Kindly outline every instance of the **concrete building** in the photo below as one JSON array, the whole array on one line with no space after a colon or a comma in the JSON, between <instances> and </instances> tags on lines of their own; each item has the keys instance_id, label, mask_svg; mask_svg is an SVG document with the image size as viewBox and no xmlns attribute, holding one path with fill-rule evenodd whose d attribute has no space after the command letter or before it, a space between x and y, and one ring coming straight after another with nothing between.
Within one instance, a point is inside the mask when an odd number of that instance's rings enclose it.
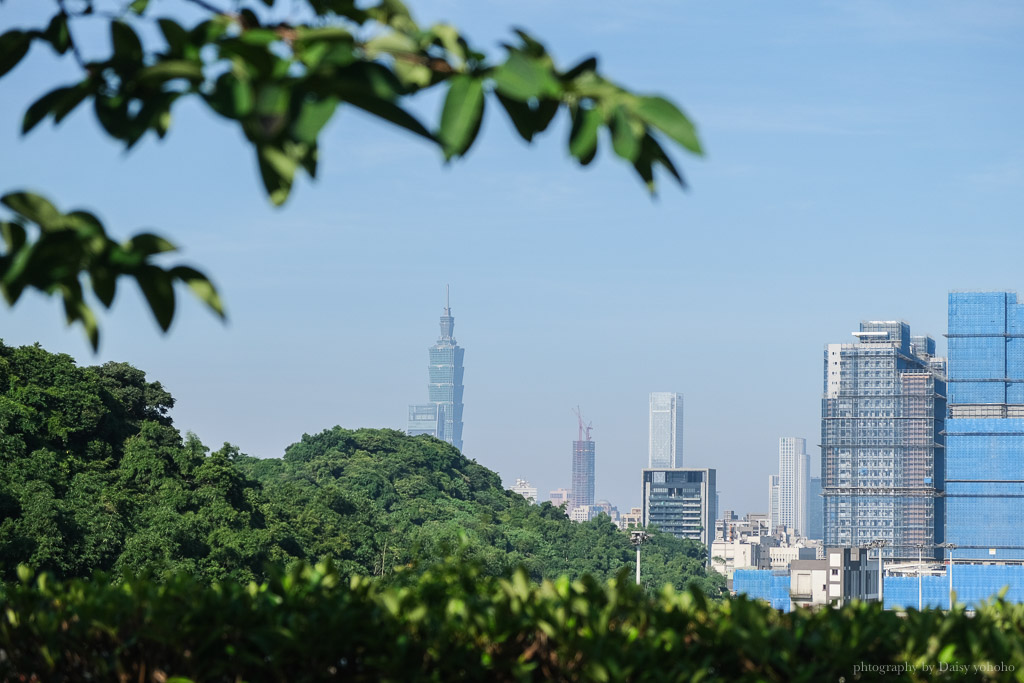
<instances>
[{"instance_id":1,"label":"concrete building","mask_svg":"<svg viewBox=\"0 0 1024 683\"><path fill-rule=\"evenodd\" d=\"M769 513L770 529L773 530L780 526L779 475L769 475L768 482L768 507Z\"/></svg>"},{"instance_id":2,"label":"concrete building","mask_svg":"<svg viewBox=\"0 0 1024 683\"><path fill-rule=\"evenodd\" d=\"M680 468L683 464L683 394L668 392L653 392L649 398L649 468Z\"/></svg>"},{"instance_id":3,"label":"concrete building","mask_svg":"<svg viewBox=\"0 0 1024 683\"><path fill-rule=\"evenodd\" d=\"M592 505L578 505L569 510L569 520L577 522L585 522L591 520L593 515Z\"/></svg>"},{"instance_id":4,"label":"concrete building","mask_svg":"<svg viewBox=\"0 0 1024 683\"><path fill-rule=\"evenodd\" d=\"M821 482L821 477L811 477L808 495L808 529L805 535L807 538L816 540L823 541L824 515Z\"/></svg>"},{"instance_id":5,"label":"concrete building","mask_svg":"<svg viewBox=\"0 0 1024 683\"><path fill-rule=\"evenodd\" d=\"M624 529L637 528L642 527L642 508L638 507L632 507L629 513L621 513L619 521L619 528Z\"/></svg>"},{"instance_id":6,"label":"concrete building","mask_svg":"<svg viewBox=\"0 0 1024 683\"><path fill-rule=\"evenodd\" d=\"M642 469L642 514L644 527L653 526L677 537L699 540L707 546L710 552L716 516L715 502L716 482L716 470L708 468L701 469L679 468Z\"/></svg>"},{"instance_id":7,"label":"concrete building","mask_svg":"<svg viewBox=\"0 0 1024 683\"><path fill-rule=\"evenodd\" d=\"M856 344L827 344L824 354L824 393L822 402L821 471L824 508L824 540L826 547L862 547L878 539L889 542L884 554L891 558L916 558L918 544L932 548L942 538L942 507L936 503L941 492L945 405L945 361L934 357L935 344L931 337L911 336L908 323L897 321L862 321Z\"/></svg>"},{"instance_id":8,"label":"concrete building","mask_svg":"<svg viewBox=\"0 0 1024 683\"><path fill-rule=\"evenodd\" d=\"M560 489L553 490L549 492L549 501L553 506L558 507L564 505L568 506L572 492L566 488L558 488Z\"/></svg>"},{"instance_id":9,"label":"concrete building","mask_svg":"<svg viewBox=\"0 0 1024 683\"><path fill-rule=\"evenodd\" d=\"M818 608L825 606L839 607L852 601L878 601L878 569L874 559L869 560L866 551L854 548L828 548L824 559L797 559L791 561L789 571L771 570L735 570L733 578L733 592L769 602L775 608L788 612L797 607Z\"/></svg>"},{"instance_id":10,"label":"concrete building","mask_svg":"<svg viewBox=\"0 0 1024 683\"><path fill-rule=\"evenodd\" d=\"M532 503L537 503L538 491L536 487L526 480L517 478L514 486L510 487L510 490L522 496Z\"/></svg>"}]
</instances>

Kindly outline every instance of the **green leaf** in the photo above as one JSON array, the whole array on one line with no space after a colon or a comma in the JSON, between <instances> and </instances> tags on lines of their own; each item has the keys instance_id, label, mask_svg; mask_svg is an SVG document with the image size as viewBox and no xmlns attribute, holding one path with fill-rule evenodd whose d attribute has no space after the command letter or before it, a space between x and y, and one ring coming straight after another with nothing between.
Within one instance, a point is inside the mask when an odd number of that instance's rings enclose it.
<instances>
[{"instance_id":1,"label":"green leaf","mask_svg":"<svg viewBox=\"0 0 1024 683\"><path fill-rule=\"evenodd\" d=\"M31 42L31 37L28 33L17 30L13 30L0 35L0 76L4 75L20 62L20 61L28 52Z\"/></svg>"},{"instance_id":2,"label":"green leaf","mask_svg":"<svg viewBox=\"0 0 1024 683\"><path fill-rule=\"evenodd\" d=\"M570 81L585 73L592 72L596 72L597 68L597 58L592 56L583 60L567 72L562 75L562 79L565 81Z\"/></svg>"},{"instance_id":3,"label":"green leaf","mask_svg":"<svg viewBox=\"0 0 1024 683\"><path fill-rule=\"evenodd\" d=\"M149 0L134 0L129 6L130 11L138 15L142 15L145 11L149 3Z\"/></svg>"},{"instance_id":4,"label":"green leaf","mask_svg":"<svg viewBox=\"0 0 1024 683\"><path fill-rule=\"evenodd\" d=\"M55 109L58 103L75 90L74 86L56 88L38 99L27 109L22 122L22 134L28 133L43 119Z\"/></svg>"},{"instance_id":5,"label":"green leaf","mask_svg":"<svg viewBox=\"0 0 1024 683\"><path fill-rule=\"evenodd\" d=\"M349 103L381 118L429 140L436 141L435 137L415 118L399 106L388 100L373 96L350 95L346 99Z\"/></svg>"},{"instance_id":6,"label":"green leaf","mask_svg":"<svg viewBox=\"0 0 1024 683\"><path fill-rule=\"evenodd\" d=\"M287 155L281 148L266 144L257 146L258 161L262 179L266 190L273 204L281 206L288 198L298 164L298 160Z\"/></svg>"},{"instance_id":7,"label":"green leaf","mask_svg":"<svg viewBox=\"0 0 1024 683\"><path fill-rule=\"evenodd\" d=\"M96 266L89 271L90 280L94 292L99 300L103 303L106 308L110 308L116 293L116 274L108 268L101 266Z\"/></svg>"},{"instance_id":8,"label":"green leaf","mask_svg":"<svg viewBox=\"0 0 1024 683\"><path fill-rule=\"evenodd\" d=\"M660 97L640 97L634 109L635 113L648 124L659 129L682 146L695 154L701 155L703 151L694 126L681 110L668 100Z\"/></svg>"},{"instance_id":9,"label":"green leaf","mask_svg":"<svg viewBox=\"0 0 1024 683\"><path fill-rule=\"evenodd\" d=\"M183 56L185 48L189 41L189 34L179 23L167 18L160 18L157 22L168 46L168 52L170 56L180 57Z\"/></svg>"},{"instance_id":10,"label":"green leaf","mask_svg":"<svg viewBox=\"0 0 1024 683\"><path fill-rule=\"evenodd\" d=\"M170 274L156 266L144 266L134 275L145 297L156 320L163 331L167 331L173 319L175 307L175 297Z\"/></svg>"},{"instance_id":11,"label":"green leaf","mask_svg":"<svg viewBox=\"0 0 1024 683\"><path fill-rule=\"evenodd\" d=\"M172 79L183 78L195 83L201 82L203 78L202 66L199 62L188 60L171 59L157 62L151 66L144 68L138 72L137 78L140 83L147 84L161 83Z\"/></svg>"},{"instance_id":12,"label":"green leaf","mask_svg":"<svg viewBox=\"0 0 1024 683\"><path fill-rule=\"evenodd\" d=\"M67 21L67 16L64 12L60 12L52 18L46 30L43 32L42 37L50 43L58 54L65 54L71 45L71 39Z\"/></svg>"},{"instance_id":13,"label":"green leaf","mask_svg":"<svg viewBox=\"0 0 1024 683\"><path fill-rule=\"evenodd\" d=\"M184 266L176 266L169 271L170 275L186 283L195 295L217 314L222 319L226 319L226 314L220 297L214 286L204 274L192 268Z\"/></svg>"},{"instance_id":14,"label":"green leaf","mask_svg":"<svg viewBox=\"0 0 1024 683\"><path fill-rule=\"evenodd\" d=\"M640 152L640 137L633 127L633 123L622 106L618 106L614 111L611 123L613 148L617 155L631 162L635 162Z\"/></svg>"},{"instance_id":15,"label":"green leaf","mask_svg":"<svg viewBox=\"0 0 1024 683\"><path fill-rule=\"evenodd\" d=\"M176 251L176 247L163 237L150 233L142 233L134 236L122 245L125 251L149 256L155 254Z\"/></svg>"},{"instance_id":16,"label":"green leaf","mask_svg":"<svg viewBox=\"0 0 1024 683\"><path fill-rule=\"evenodd\" d=\"M534 97L549 96L561 96L561 86L552 74L550 67L543 63L539 59L531 58L521 52L513 51L506 62L495 69L493 76L498 92L512 98L524 101Z\"/></svg>"},{"instance_id":17,"label":"green leaf","mask_svg":"<svg viewBox=\"0 0 1024 683\"><path fill-rule=\"evenodd\" d=\"M138 63L142 61L143 55L143 51L141 43L134 30L127 24L121 21L113 21L111 24L111 35L114 52L117 57L122 60Z\"/></svg>"},{"instance_id":18,"label":"green leaf","mask_svg":"<svg viewBox=\"0 0 1024 683\"><path fill-rule=\"evenodd\" d=\"M482 116L484 100L482 80L468 75L458 75L450 80L450 86L442 111L439 136L444 146L446 158L463 154L471 144L474 131L478 130Z\"/></svg>"},{"instance_id":19,"label":"green leaf","mask_svg":"<svg viewBox=\"0 0 1024 683\"><path fill-rule=\"evenodd\" d=\"M61 227L61 220L64 216L48 200L36 194L25 192L16 192L7 194L0 198L1 203L27 219L37 224L44 230L57 229Z\"/></svg>"},{"instance_id":20,"label":"green leaf","mask_svg":"<svg viewBox=\"0 0 1024 683\"><path fill-rule=\"evenodd\" d=\"M308 99L302 103L298 115L291 126L291 132L296 140L310 144L315 143L320 131L333 115L337 107L338 101L335 97L327 97L319 100Z\"/></svg>"},{"instance_id":21,"label":"green leaf","mask_svg":"<svg viewBox=\"0 0 1024 683\"><path fill-rule=\"evenodd\" d=\"M213 92L205 98L207 102L217 113L231 119L241 119L247 117L253 109L255 96L250 82L246 79L240 79L230 71L221 75L216 81Z\"/></svg>"},{"instance_id":22,"label":"green leaf","mask_svg":"<svg viewBox=\"0 0 1024 683\"><path fill-rule=\"evenodd\" d=\"M572 114L572 128L570 133L569 150L573 157L579 160L582 165L587 165L592 161L596 153L598 138L598 133L603 117L597 109L579 109Z\"/></svg>"},{"instance_id":23,"label":"green leaf","mask_svg":"<svg viewBox=\"0 0 1024 683\"><path fill-rule=\"evenodd\" d=\"M26 244L27 234L25 228L19 224L11 221L0 221L0 235L3 239L6 250L8 256L20 250Z\"/></svg>"},{"instance_id":24,"label":"green leaf","mask_svg":"<svg viewBox=\"0 0 1024 683\"><path fill-rule=\"evenodd\" d=\"M521 137L527 141L531 141L536 131L536 112L525 102L507 97L498 91L496 95Z\"/></svg>"}]
</instances>

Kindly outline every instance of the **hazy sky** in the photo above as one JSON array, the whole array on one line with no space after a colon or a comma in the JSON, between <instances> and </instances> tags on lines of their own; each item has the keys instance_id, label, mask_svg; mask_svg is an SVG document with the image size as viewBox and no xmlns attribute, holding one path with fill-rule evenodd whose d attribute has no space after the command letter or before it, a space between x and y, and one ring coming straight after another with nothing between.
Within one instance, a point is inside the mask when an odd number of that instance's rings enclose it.
<instances>
[{"instance_id":1,"label":"hazy sky","mask_svg":"<svg viewBox=\"0 0 1024 683\"><path fill-rule=\"evenodd\" d=\"M129 154L99 132L89 106L55 128L45 123L25 139L17 134L25 106L75 75L39 45L19 68L0 81L0 189L34 188L67 208L92 208L116 237L150 227L183 246L183 258L213 275L226 300L231 321L223 326L183 293L172 333L163 336L127 282L103 324L101 353L92 355L79 329L65 329L57 302L27 295L12 312L0 307L0 336L8 345L39 343L90 364L123 359L145 370L176 396L175 422L214 448L228 440L254 456L279 457L288 443L333 425L405 428L407 405L426 400L426 363L449 282L456 337L466 349L465 453L513 482L518 475L545 491L569 484L576 404L595 425L597 494L624 509L640 504L640 470L647 462L647 393L673 390L685 394L685 466L717 467L722 506L743 512L767 510L766 476L776 471L779 436L806 437L817 472L823 345L847 341L861 319L906 319L914 332L935 335L943 352L948 290L1022 288L1024 193L1024 6L1017 2L781 2L460 1L412 4L422 22L450 19L487 50L496 50L512 25L523 25L543 39L564 67L596 51L605 74L637 90L666 94L695 118L708 154L702 161L676 154L692 188L685 193L665 183L653 202L630 171L603 152L589 169L579 170L564 151L565 120L528 148L495 109L469 157L445 167L435 149L346 109L324 131L319 181L299 183L285 209L273 209L265 199L252 155L236 129L193 105L179 107L168 139L147 139ZM0 9L0 27L24 24L39 0L7 0ZM422 102L427 119L437 121L438 101Z\"/></svg>"}]
</instances>

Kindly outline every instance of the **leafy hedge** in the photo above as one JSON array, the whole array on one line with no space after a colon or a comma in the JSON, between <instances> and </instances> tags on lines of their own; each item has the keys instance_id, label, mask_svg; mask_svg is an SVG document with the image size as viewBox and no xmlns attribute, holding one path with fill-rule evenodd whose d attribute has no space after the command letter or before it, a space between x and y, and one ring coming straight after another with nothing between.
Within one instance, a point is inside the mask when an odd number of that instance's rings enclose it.
<instances>
[{"instance_id":1,"label":"leafy hedge","mask_svg":"<svg viewBox=\"0 0 1024 683\"><path fill-rule=\"evenodd\" d=\"M61 583L20 569L21 581L7 585L0 610L0 678L7 680L79 680L168 681L178 677L200 681L309 681L330 679L362 681L463 680L516 681L686 681L1024 680L1024 607L996 600L974 614L910 611L904 618L868 603L815 612L799 610L787 615L745 598L712 602L698 593L666 591L654 599L635 587L626 573L603 585L590 578L533 584L524 571L507 578L488 577L470 563L450 562L411 578L408 586L395 586L360 577L344 580L329 565L297 569L257 585L226 581L211 585L183 574L161 584L144 578L126 578L115 586L103 577Z\"/></svg>"}]
</instances>

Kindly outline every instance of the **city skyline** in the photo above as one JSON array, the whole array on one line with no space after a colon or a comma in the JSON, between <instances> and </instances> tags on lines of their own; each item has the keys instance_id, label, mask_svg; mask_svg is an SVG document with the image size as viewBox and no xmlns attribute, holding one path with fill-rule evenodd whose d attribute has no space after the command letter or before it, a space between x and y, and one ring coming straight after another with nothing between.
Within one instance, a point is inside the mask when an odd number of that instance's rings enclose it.
<instances>
[{"instance_id":1,"label":"city skyline","mask_svg":"<svg viewBox=\"0 0 1024 683\"><path fill-rule=\"evenodd\" d=\"M806 536L808 532L808 499L810 483L810 457L806 450L806 439L798 437L780 437L778 447L778 524L795 530L798 535Z\"/></svg>"},{"instance_id":2,"label":"city skyline","mask_svg":"<svg viewBox=\"0 0 1024 683\"><path fill-rule=\"evenodd\" d=\"M210 275L224 298L229 323L221 325L181 290L174 327L162 336L134 285L120 288L113 309L101 315L102 346L94 356L78 330L63 327L58 302L27 293L14 309L0 308L0 336L10 345L39 344L87 365L129 361L175 395L174 423L212 445L230 442L254 457L280 457L288 445L331 426L407 428L408 404L423 402L423 357L450 281L460 344L470 350L464 452L511 483L524 476L544 491L570 485L568 410L581 403L600 430L595 497L627 508L640 505L636 474L648 461L649 393L663 388L686 391L686 463L718 467L722 506L741 513L766 511L765 483L779 436L819 434L822 344L847 338L858 320L906 317L946 355L947 293L953 289L1012 289L1019 284L1024 190L1024 131L1019 124L1024 74L1024 5L1006 2L816 3L744 7L742 22L729 4L662 3L637 8L596 0L581 14L575 5L528 2L514 6L457 1L414 8L424 26L453 19L484 51L498 55L512 25L525 25L550 47L560 68L569 68L597 49L601 70L613 80L673 99L693 118L707 154L703 160L679 159L689 190L661 181L656 201L611 154L603 138L594 163L583 169L563 151L570 124L563 115L528 149L502 117L487 117L471 155L447 165L431 145L378 125L348 106L323 130L317 182L297 181L286 207L269 207L250 148L230 123L181 106L165 140L146 136L127 154L102 133L88 108L20 136L24 110L44 93L43 82L70 83L77 73L38 45L0 84L0 147L5 155L0 184L50 195L61 208L96 211L115 241L150 228L183 248L178 259ZM36 2L7 2L1 13L13 25L40 26ZM109 36L82 36L86 53L106 54ZM417 114L433 122L442 103L425 100ZM936 256L930 268L909 265L927 247ZM740 394L752 411L732 410Z\"/></svg>"},{"instance_id":3,"label":"city skyline","mask_svg":"<svg viewBox=\"0 0 1024 683\"><path fill-rule=\"evenodd\" d=\"M455 319L451 312L449 290L446 285L445 307L439 321L440 335L436 343L428 349L428 404L410 404L409 409L409 424L407 430L408 435L428 434L451 444L461 451L463 447L464 375L464 360L465 350L457 344L454 334Z\"/></svg>"}]
</instances>

